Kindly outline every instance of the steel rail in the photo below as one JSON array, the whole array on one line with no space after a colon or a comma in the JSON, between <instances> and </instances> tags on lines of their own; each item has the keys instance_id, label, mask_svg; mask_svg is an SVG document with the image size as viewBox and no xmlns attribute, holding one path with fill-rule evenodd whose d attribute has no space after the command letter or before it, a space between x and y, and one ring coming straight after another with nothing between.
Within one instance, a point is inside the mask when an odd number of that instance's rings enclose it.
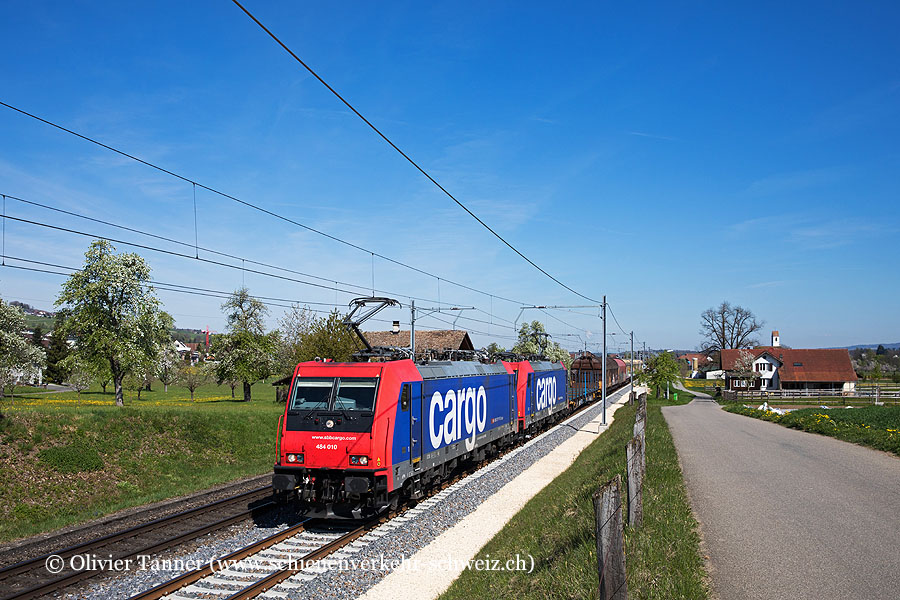
<instances>
[{"instance_id":1,"label":"steel rail","mask_svg":"<svg viewBox=\"0 0 900 600\"><path fill-rule=\"evenodd\" d=\"M262 487L164 517L133 527L65 548L59 551L46 554L11 565L0 570L0 581L44 567L48 559L55 556L65 560L78 555L125 539L132 538L172 525L231 504L263 498L270 494L270 488ZM273 506L274 502L270 501L244 510L239 513L165 539L115 556L114 560L125 559L144 553L148 554L156 551L163 550L246 519L248 515L263 509ZM2 600L26 600L39 597L98 574L96 570L72 571L67 574L2 597Z\"/></svg>"},{"instance_id":2,"label":"steel rail","mask_svg":"<svg viewBox=\"0 0 900 600\"><path fill-rule=\"evenodd\" d=\"M375 519L355 529L309 553L298 561L294 561L284 568L278 570L252 584L232 595L227 597L226 600L248 600L264 593L269 589L303 570L306 564L320 560L328 555L352 542L366 533L374 526Z\"/></svg>"},{"instance_id":3,"label":"steel rail","mask_svg":"<svg viewBox=\"0 0 900 600\"><path fill-rule=\"evenodd\" d=\"M209 561L204 567L188 572L131 597L130 600L154 600L159 599L199 580L214 574L213 563L228 563L240 560L272 546L304 531L306 527L307 520L222 557Z\"/></svg>"}]
</instances>

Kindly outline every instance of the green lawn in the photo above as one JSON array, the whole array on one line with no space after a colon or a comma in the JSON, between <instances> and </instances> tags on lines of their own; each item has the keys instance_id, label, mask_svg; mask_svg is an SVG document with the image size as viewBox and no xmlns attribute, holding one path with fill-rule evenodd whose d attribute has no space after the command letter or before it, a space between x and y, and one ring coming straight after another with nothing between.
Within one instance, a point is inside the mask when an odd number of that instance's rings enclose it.
<instances>
[{"instance_id":1,"label":"green lawn","mask_svg":"<svg viewBox=\"0 0 900 600\"><path fill-rule=\"evenodd\" d=\"M734 403L723 406L726 411L769 421L800 430L827 435L846 441L894 453L900 456L900 406L867 406L856 408L807 408L791 411L783 415L770 411L764 411Z\"/></svg>"},{"instance_id":2,"label":"green lawn","mask_svg":"<svg viewBox=\"0 0 900 600\"><path fill-rule=\"evenodd\" d=\"M45 406L49 405L80 406L99 406L115 404L114 388L111 384L107 386L107 392L103 392L100 386L95 384L91 388L80 393L74 392L49 392L43 388L27 387L16 387L16 398L0 399L0 411L9 407ZM179 405L192 403L188 388L178 385L170 385L167 392L164 386L156 380L151 387L151 391L141 390L139 401L137 390L124 388L125 403L139 405ZM208 383L195 390L193 403L233 399L230 386ZM257 382L251 388L251 396L253 400L266 401L273 401L275 397L275 388L267 382ZM242 400L243 396L242 388L239 383L234 392L236 400Z\"/></svg>"},{"instance_id":3,"label":"green lawn","mask_svg":"<svg viewBox=\"0 0 900 600\"><path fill-rule=\"evenodd\" d=\"M536 565L534 572L466 570L442 596L443 600L482 598L513 599L596 598L598 584L594 531L594 518L591 495L604 482L625 471L625 445L632 435L635 407L627 406L618 410L611 428L583 451L573 465L535 496L477 555L477 559L533 555ZM709 596L697 529L688 501L674 445L660 410L666 401L652 398L648 407L647 444L647 474L644 486L644 526L636 531L626 528L625 537L628 592L630 598L700 600ZM679 403L689 401L688 394L679 391Z\"/></svg>"},{"instance_id":4,"label":"green lawn","mask_svg":"<svg viewBox=\"0 0 900 600\"><path fill-rule=\"evenodd\" d=\"M206 386L197 396L204 399L191 403L185 389L171 387L167 395L158 383L151 394L143 393L140 403L129 394L125 407L115 407L112 393L50 394L40 397L0 401L0 498L0 540L8 540L95 518L122 508L135 506L195 491L238 478L271 471L274 458L274 439L278 417L285 406L273 403L274 389L269 385L254 385L252 402L231 401L229 387Z\"/></svg>"}]
</instances>

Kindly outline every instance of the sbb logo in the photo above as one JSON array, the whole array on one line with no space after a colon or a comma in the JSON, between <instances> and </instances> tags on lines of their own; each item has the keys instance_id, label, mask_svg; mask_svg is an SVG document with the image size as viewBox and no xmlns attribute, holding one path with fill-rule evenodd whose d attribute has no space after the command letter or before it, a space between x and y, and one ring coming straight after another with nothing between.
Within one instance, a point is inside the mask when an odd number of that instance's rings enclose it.
<instances>
[{"instance_id":1,"label":"sbb logo","mask_svg":"<svg viewBox=\"0 0 900 600\"><path fill-rule=\"evenodd\" d=\"M474 450L476 433L484 431L487 418L487 401L485 389L482 385L477 388L471 387L458 390L448 390L444 396L437 391L432 395L428 413L429 417L429 433L432 448L439 448L442 442L450 444L466 437L465 444L467 450Z\"/></svg>"},{"instance_id":2,"label":"sbb logo","mask_svg":"<svg viewBox=\"0 0 900 600\"><path fill-rule=\"evenodd\" d=\"M536 386L536 410L542 410L547 408L556 404L558 398L557 393L557 379L553 376L548 376L537 379Z\"/></svg>"}]
</instances>

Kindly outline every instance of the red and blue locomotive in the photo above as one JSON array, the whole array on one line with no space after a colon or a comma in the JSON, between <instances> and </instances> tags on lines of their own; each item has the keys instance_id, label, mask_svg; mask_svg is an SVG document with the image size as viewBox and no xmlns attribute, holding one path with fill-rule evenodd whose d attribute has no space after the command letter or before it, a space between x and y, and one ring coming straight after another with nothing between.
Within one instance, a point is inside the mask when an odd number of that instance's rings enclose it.
<instances>
[{"instance_id":1,"label":"red and blue locomotive","mask_svg":"<svg viewBox=\"0 0 900 600\"><path fill-rule=\"evenodd\" d=\"M440 482L462 462L479 462L545 424L558 420L569 408L566 393L567 374L563 364L543 361L496 362L491 365L473 361L442 361L417 364L408 359L385 362L333 363L303 362L295 369L280 430L277 462L274 468L273 489L298 501L304 512L318 517L361 518L379 513L404 498L419 499L428 488Z\"/></svg>"}]
</instances>

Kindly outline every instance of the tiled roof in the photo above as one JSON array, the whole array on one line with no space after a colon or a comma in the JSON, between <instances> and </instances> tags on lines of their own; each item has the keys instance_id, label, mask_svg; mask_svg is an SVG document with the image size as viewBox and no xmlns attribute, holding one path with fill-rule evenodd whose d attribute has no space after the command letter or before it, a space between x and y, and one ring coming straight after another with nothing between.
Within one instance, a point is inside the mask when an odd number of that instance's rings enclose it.
<instances>
[{"instance_id":1,"label":"tiled roof","mask_svg":"<svg viewBox=\"0 0 900 600\"><path fill-rule=\"evenodd\" d=\"M601 357L599 357L590 352L586 352L573 362L570 369L573 370L602 370L602 362ZM607 356L607 371L617 370L618 364L614 358Z\"/></svg>"},{"instance_id":2,"label":"tiled roof","mask_svg":"<svg viewBox=\"0 0 900 600\"><path fill-rule=\"evenodd\" d=\"M474 350L474 346L466 331L456 330L416 330L416 353L430 349L437 350L451 349L456 350ZM389 331L363 331L364 335L372 346L399 347L408 347L410 342L410 330L401 330L397 335Z\"/></svg>"},{"instance_id":3,"label":"tiled roof","mask_svg":"<svg viewBox=\"0 0 900 600\"><path fill-rule=\"evenodd\" d=\"M778 376L782 382L844 382L857 381L857 377L851 363L848 351L844 349L796 349L767 346L747 350L755 359L767 352L783 364L778 370ZM743 350L735 349L721 351L722 368L727 371L733 371L739 354Z\"/></svg>"}]
</instances>

